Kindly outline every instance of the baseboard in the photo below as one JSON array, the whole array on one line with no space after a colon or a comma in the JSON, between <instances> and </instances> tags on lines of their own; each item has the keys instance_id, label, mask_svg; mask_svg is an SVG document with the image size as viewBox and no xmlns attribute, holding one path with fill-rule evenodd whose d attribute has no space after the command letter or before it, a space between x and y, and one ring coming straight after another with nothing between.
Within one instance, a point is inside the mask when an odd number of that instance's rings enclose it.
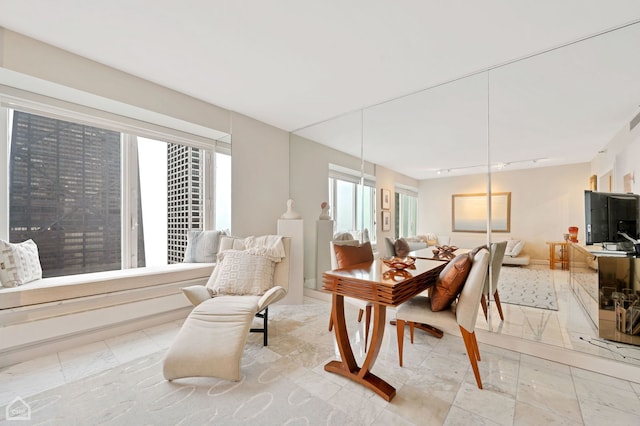
<instances>
[{"instance_id":1,"label":"baseboard","mask_svg":"<svg viewBox=\"0 0 640 426\"><path fill-rule=\"evenodd\" d=\"M110 325L92 329L45 341L40 341L33 344L11 349L3 352L0 356L0 368L26 361L27 360L88 344L162 324L172 321L185 319L193 307L190 306L130 320L124 321L120 323L114 323Z\"/></svg>"}]
</instances>

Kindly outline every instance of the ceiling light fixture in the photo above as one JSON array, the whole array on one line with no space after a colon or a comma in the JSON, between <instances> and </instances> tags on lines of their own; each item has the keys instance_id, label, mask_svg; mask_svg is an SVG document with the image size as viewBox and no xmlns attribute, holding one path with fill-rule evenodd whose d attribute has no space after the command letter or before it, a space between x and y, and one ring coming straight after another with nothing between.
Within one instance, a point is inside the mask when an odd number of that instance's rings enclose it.
<instances>
[{"instance_id":1,"label":"ceiling light fixture","mask_svg":"<svg viewBox=\"0 0 640 426\"><path fill-rule=\"evenodd\" d=\"M536 165L540 162L548 160L548 158L544 157L538 158L514 161L508 162L502 162L494 164L491 167L497 170L502 170L513 165L517 164L521 164L530 163ZM436 171L436 175L441 175L453 172L458 171L473 169L485 169L487 165L470 165L472 166L456 167L454 168L440 169Z\"/></svg>"}]
</instances>

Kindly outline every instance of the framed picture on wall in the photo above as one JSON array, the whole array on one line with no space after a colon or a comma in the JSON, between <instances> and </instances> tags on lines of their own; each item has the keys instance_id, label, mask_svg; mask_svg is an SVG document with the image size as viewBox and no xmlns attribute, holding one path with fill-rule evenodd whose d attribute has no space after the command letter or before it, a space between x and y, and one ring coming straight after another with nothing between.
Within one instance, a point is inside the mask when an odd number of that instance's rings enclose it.
<instances>
[{"instance_id":1,"label":"framed picture on wall","mask_svg":"<svg viewBox=\"0 0 640 426\"><path fill-rule=\"evenodd\" d=\"M487 232L487 194L454 194L452 198L452 232ZM491 193L491 213L492 211L491 226L492 232L510 232L510 210L511 192Z\"/></svg>"},{"instance_id":2,"label":"framed picture on wall","mask_svg":"<svg viewBox=\"0 0 640 426\"><path fill-rule=\"evenodd\" d=\"M389 231L390 229L390 211L382 211L382 230L385 231Z\"/></svg>"},{"instance_id":3,"label":"framed picture on wall","mask_svg":"<svg viewBox=\"0 0 640 426\"><path fill-rule=\"evenodd\" d=\"M381 189L381 195L382 193L381 200L382 200L381 204L381 208L384 210L389 210L390 208L390 190L386 189Z\"/></svg>"}]
</instances>

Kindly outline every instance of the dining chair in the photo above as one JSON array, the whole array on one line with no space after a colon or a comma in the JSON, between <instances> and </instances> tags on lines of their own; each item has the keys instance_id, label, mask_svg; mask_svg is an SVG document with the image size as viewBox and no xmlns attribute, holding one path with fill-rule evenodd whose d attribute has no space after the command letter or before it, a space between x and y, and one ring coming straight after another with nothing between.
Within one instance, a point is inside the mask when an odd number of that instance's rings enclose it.
<instances>
[{"instance_id":1,"label":"dining chair","mask_svg":"<svg viewBox=\"0 0 640 426\"><path fill-rule=\"evenodd\" d=\"M487 302L491 289L494 289L493 297L501 320L504 321L504 317L500 301L498 290L498 282L507 244L507 240L491 244L490 274L487 274L481 300L481 304L484 313L485 319L488 319L488 306Z\"/></svg>"},{"instance_id":2,"label":"dining chair","mask_svg":"<svg viewBox=\"0 0 640 426\"><path fill-rule=\"evenodd\" d=\"M330 241L331 259L331 265L332 269L346 268L359 263L370 262L374 260L372 248L370 242L366 242L356 245L348 243L343 245L338 241ZM366 352L368 344L368 337L371 321L372 308L373 304L370 302L355 298L345 296L344 301L359 309L357 321L361 322L364 313L365 319L364 351ZM333 318L331 315L329 323L329 331L333 330Z\"/></svg>"},{"instance_id":3,"label":"dining chair","mask_svg":"<svg viewBox=\"0 0 640 426\"><path fill-rule=\"evenodd\" d=\"M450 308L435 312L431 308L431 298L426 296L417 296L402 304L396 309L396 325L398 346L399 366L403 365L404 324L409 323L411 344L413 344L415 323L427 323L439 327L448 332L462 336L471 365L477 382L478 388L483 389L477 363L481 359L475 333L475 325L489 262L489 252L486 248L482 248L473 256L472 265L457 301L452 304Z\"/></svg>"}]
</instances>

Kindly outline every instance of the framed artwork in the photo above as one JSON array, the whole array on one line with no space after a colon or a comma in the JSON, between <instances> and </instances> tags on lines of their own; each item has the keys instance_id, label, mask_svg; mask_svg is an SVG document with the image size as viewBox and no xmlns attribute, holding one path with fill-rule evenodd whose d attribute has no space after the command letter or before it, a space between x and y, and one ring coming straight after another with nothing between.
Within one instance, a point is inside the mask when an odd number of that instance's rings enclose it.
<instances>
[{"instance_id":1,"label":"framed artwork","mask_svg":"<svg viewBox=\"0 0 640 426\"><path fill-rule=\"evenodd\" d=\"M381 207L384 210L389 210L390 208L390 190L385 189L381 189L382 196L382 200Z\"/></svg>"},{"instance_id":2,"label":"framed artwork","mask_svg":"<svg viewBox=\"0 0 640 426\"><path fill-rule=\"evenodd\" d=\"M390 211L382 211L382 230L385 231L389 231L390 229Z\"/></svg>"},{"instance_id":3,"label":"framed artwork","mask_svg":"<svg viewBox=\"0 0 640 426\"><path fill-rule=\"evenodd\" d=\"M452 197L452 232L474 232L483 233L487 232L487 194L454 194ZM510 232L510 192L491 193L491 224L492 232Z\"/></svg>"}]
</instances>

